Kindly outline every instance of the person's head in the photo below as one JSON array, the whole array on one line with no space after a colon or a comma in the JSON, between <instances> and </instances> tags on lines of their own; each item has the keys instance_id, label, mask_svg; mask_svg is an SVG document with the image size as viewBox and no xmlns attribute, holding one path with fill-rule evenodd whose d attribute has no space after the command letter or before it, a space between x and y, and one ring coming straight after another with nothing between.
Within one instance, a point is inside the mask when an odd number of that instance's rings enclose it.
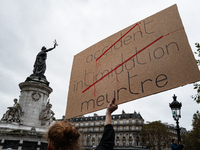
<instances>
[{"instance_id":1,"label":"person's head","mask_svg":"<svg viewBox=\"0 0 200 150\"><path fill-rule=\"evenodd\" d=\"M47 134L47 138L49 142L48 149L49 150L69 150L67 149L74 150L79 150L80 148L79 144L79 140L80 134L79 134L77 129L67 121L59 121L55 123L49 128L49 130Z\"/></svg>"},{"instance_id":2,"label":"person's head","mask_svg":"<svg viewBox=\"0 0 200 150\"><path fill-rule=\"evenodd\" d=\"M171 142L175 144L177 144L177 140L176 139L172 139Z\"/></svg>"},{"instance_id":3,"label":"person's head","mask_svg":"<svg viewBox=\"0 0 200 150\"><path fill-rule=\"evenodd\" d=\"M52 104L48 104L47 106L48 108L52 108Z\"/></svg>"},{"instance_id":4,"label":"person's head","mask_svg":"<svg viewBox=\"0 0 200 150\"><path fill-rule=\"evenodd\" d=\"M13 100L15 104L16 103L17 103L18 100L16 98Z\"/></svg>"},{"instance_id":5,"label":"person's head","mask_svg":"<svg viewBox=\"0 0 200 150\"><path fill-rule=\"evenodd\" d=\"M44 45L41 50L44 51L42 50L46 50L46 47Z\"/></svg>"}]
</instances>

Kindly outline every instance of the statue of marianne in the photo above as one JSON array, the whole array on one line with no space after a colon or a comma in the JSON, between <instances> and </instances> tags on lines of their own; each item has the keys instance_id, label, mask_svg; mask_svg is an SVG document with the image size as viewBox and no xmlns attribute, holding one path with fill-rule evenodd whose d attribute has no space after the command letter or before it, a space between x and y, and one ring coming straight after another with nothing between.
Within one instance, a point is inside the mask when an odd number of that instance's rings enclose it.
<instances>
[{"instance_id":1,"label":"statue of marianne","mask_svg":"<svg viewBox=\"0 0 200 150\"><path fill-rule=\"evenodd\" d=\"M47 85L48 87L49 85L49 83L46 78L44 74L46 70L46 66L47 52L48 52L56 48L56 46L58 46L57 42L56 41L55 39L54 43L54 47L47 49L46 48L44 45L41 50L37 55L36 58L34 65L33 74L32 74L28 77L26 78L25 82L33 81L36 82L42 83Z\"/></svg>"},{"instance_id":2,"label":"statue of marianne","mask_svg":"<svg viewBox=\"0 0 200 150\"><path fill-rule=\"evenodd\" d=\"M31 75L41 77L45 78L44 74L46 70L46 66L47 52L48 52L56 48L56 46L58 46L57 42L56 41L55 39L54 43L54 47L52 48L46 49L46 48L44 45L41 50L37 55L36 58L34 65L33 74Z\"/></svg>"}]
</instances>

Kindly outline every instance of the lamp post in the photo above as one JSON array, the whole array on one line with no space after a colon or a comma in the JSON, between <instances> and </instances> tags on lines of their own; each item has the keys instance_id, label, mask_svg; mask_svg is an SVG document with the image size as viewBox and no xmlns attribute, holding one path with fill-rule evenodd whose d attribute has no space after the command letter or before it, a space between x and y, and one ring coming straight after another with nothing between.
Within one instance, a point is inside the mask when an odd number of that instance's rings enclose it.
<instances>
[{"instance_id":1,"label":"lamp post","mask_svg":"<svg viewBox=\"0 0 200 150\"><path fill-rule=\"evenodd\" d=\"M173 100L173 102L171 103L169 103L169 105L172 111L172 115L174 119L176 122L177 126L175 130L177 130L178 143L181 142L180 131L179 125L179 121L178 121L180 117L181 119L181 107L182 105L180 101L180 103L175 99L177 99L177 95L176 97L174 93Z\"/></svg>"}]
</instances>

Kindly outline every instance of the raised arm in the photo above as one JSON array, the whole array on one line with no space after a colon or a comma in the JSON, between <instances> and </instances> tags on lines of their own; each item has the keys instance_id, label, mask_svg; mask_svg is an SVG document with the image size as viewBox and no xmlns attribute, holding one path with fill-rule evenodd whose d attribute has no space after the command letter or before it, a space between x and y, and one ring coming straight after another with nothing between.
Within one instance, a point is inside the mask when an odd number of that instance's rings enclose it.
<instances>
[{"instance_id":1,"label":"raised arm","mask_svg":"<svg viewBox=\"0 0 200 150\"><path fill-rule=\"evenodd\" d=\"M56 48L57 44L58 43L54 43L54 47L44 50L46 52L50 51Z\"/></svg>"},{"instance_id":2,"label":"raised arm","mask_svg":"<svg viewBox=\"0 0 200 150\"><path fill-rule=\"evenodd\" d=\"M104 130L102 138L99 144L95 150L113 150L114 145L115 133L112 125L110 124L112 124L111 117L112 112L114 112L118 107L118 106L114 104L115 99L113 98L110 102L107 108L106 115Z\"/></svg>"},{"instance_id":3,"label":"raised arm","mask_svg":"<svg viewBox=\"0 0 200 150\"><path fill-rule=\"evenodd\" d=\"M114 104L115 100L114 98L113 98L108 105L106 113L105 125L110 124L112 124L112 120L111 115L118 107L118 106Z\"/></svg>"}]
</instances>

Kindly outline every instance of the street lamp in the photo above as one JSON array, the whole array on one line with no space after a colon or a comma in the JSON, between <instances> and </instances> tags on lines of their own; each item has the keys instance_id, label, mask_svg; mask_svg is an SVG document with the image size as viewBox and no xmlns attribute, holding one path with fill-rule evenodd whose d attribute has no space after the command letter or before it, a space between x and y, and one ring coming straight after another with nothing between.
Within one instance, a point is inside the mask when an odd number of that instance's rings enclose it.
<instances>
[{"instance_id":1,"label":"street lamp","mask_svg":"<svg viewBox=\"0 0 200 150\"><path fill-rule=\"evenodd\" d=\"M176 97L174 93L173 100L174 101L170 104L169 102L169 105L172 111L172 115L174 119L176 122L177 126L175 130L177 130L178 142L181 142L180 131L179 125L179 121L178 121L180 117L181 119L181 107L182 105L180 101L180 103L175 99L177 99L177 95Z\"/></svg>"}]
</instances>

